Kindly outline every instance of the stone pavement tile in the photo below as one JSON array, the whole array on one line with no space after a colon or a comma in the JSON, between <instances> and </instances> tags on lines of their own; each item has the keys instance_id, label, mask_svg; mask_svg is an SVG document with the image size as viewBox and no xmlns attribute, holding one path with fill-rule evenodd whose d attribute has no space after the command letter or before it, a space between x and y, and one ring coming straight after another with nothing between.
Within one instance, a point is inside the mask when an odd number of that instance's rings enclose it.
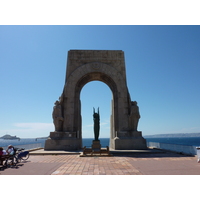
<instances>
[{"instance_id":1,"label":"stone pavement tile","mask_svg":"<svg viewBox=\"0 0 200 200\"><path fill-rule=\"evenodd\" d=\"M88 172L82 172L81 175L88 175Z\"/></svg>"},{"instance_id":2,"label":"stone pavement tile","mask_svg":"<svg viewBox=\"0 0 200 200\"><path fill-rule=\"evenodd\" d=\"M49 175L53 173L62 163L33 163L24 163L23 165L19 164L16 165L18 166L11 168L7 168L3 170L5 171L0 171L0 175Z\"/></svg>"},{"instance_id":3,"label":"stone pavement tile","mask_svg":"<svg viewBox=\"0 0 200 200\"><path fill-rule=\"evenodd\" d=\"M166 158L161 158L163 157L154 159L150 158L145 160L140 158L138 158L137 161L136 161L132 159L129 161L134 167L142 173L148 175L199 175L200 173L200 166L196 161L195 157L178 157L170 158L172 157Z\"/></svg>"}]
</instances>

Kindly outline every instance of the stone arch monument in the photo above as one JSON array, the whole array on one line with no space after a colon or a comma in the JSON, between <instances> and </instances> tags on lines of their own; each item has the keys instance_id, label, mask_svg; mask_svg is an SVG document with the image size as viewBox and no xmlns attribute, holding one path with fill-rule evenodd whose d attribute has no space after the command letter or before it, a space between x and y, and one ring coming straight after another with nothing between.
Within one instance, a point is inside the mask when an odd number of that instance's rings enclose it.
<instances>
[{"instance_id":1,"label":"stone arch monument","mask_svg":"<svg viewBox=\"0 0 200 200\"><path fill-rule=\"evenodd\" d=\"M55 127L55 132L50 132L50 136L45 143L45 150L76 150L82 148L82 129L81 110L80 93L84 85L91 81L101 81L108 85L112 92L113 96L111 108L110 148L116 150L123 150L146 149L146 141L142 136L142 132L137 130L137 124L140 117L137 103L131 101L126 81L126 77L124 52L120 50L69 50L68 55L66 74L66 78L63 92L58 101L55 102L54 111L53 113L56 113L55 109L59 109L59 116L53 115ZM136 122L131 122L136 119Z\"/></svg>"}]
</instances>

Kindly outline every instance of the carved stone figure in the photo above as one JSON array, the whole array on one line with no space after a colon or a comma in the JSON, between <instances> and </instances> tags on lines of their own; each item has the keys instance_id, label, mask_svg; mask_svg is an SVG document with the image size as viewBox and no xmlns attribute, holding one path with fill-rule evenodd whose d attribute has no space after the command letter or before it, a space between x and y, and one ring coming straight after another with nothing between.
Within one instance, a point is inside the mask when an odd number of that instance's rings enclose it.
<instances>
[{"instance_id":1,"label":"carved stone figure","mask_svg":"<svg viewBox=\"0 0 200 200\"><path fill-rule=\"evenodd\" d=\"M93 107L93 113L94 127L94 131L95 141L98 141L100 128L100 121L99 108L98 109L98 113L95 113L95 109Z\"/></svg>"},{"instance_id":2,"label":"carved stone figure","mask_svg":"<svg viewBox=\"0 0 200 200\"><path fill-rule=\"evenodd\" d=\"M135 101L131 101L131 106L129 120L129 128L134 131L137 131L138 123L140 118L139 107L137 106L137 102Z\"/></svg>"},{"instance_id":3,"label":"carved stone figure","mask_svg":"<svg viewBox=\"0 0 200 200\"><path fill-rule=\"evenodd\" d=\"M56 101L54 104L56 105L53 107L53 111L52 115L53 119L53 122L55 126L55 131L62 131L62 127L64 119L62 115L62 108L59 101Z\"/></svg>"}]
</instances>

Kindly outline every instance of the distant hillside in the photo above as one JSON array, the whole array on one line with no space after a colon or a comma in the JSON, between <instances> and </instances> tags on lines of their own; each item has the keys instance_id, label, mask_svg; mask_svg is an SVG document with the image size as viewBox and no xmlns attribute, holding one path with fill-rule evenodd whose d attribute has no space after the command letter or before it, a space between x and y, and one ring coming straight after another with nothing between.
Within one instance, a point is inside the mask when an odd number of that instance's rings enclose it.
<instances>
[{"instance_id":1,"label":"distant hillside","mask_svg":"<svg viewBox=\"0 0 200 200\"><path fill-rule=\"evenodd\" d=\"M175 134L162 134L148 135L144 135L145 138L157 138L160 137L158 138L165 137L200 137L200 133L177 133Z\"/></svg>"}]
</instances>

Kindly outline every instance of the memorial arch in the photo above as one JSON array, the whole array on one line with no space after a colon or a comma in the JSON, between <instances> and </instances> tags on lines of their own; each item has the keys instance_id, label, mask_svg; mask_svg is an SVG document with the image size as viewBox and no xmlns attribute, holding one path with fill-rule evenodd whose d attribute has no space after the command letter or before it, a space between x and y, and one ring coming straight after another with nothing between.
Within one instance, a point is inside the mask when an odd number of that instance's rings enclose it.
<instances>
[{"instance_id":1,"label":"memorial arch","mask_svg":"<svg viewBox=\"0 0 200 200\"><path fill-rule=\"evenodd\" d=\"M111 109L110 147L112 149L119 149L123 150L127 149L146 149L146 141L142 136L142 132L133 129L130 125L131 100L126 81L124 51L98 50L69 50L68 55L65 85L62 93L57 104L59 105L60 113L62 120L60 120L60 128L50 133L50 138L45 142L45 150L74 150L82 148L82 126L81 107L80 94L84 85L92 81L100 81L106 84L112 90L113 97Z\"/></svg>"}]
</instances>

